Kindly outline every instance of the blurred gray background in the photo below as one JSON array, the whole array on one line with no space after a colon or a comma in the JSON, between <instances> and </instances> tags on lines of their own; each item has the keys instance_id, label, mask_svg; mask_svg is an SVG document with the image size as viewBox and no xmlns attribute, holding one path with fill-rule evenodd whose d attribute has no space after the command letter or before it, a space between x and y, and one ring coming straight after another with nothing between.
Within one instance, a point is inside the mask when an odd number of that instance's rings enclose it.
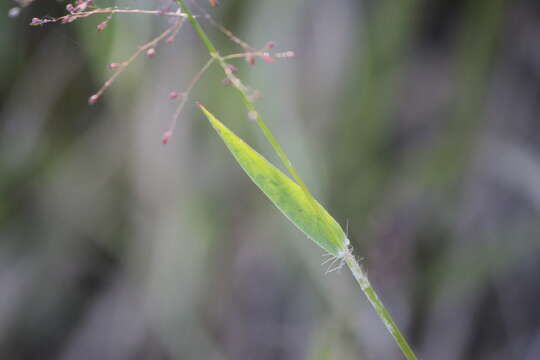
<instances>
[{"instance_id":1,"label":"blurred gray background","mask_svg":"<svg viewBox=\"0 0 540 360\"><path fill-rule=\"evenodd\" d=\"M399 351L347 271L326 273L321 251L282 216L247 178L193 103L199 100L249 143L277 164L275 157L233 89L222 85L223 73L216 65L198 83L167 147L159 143L177 104L167 98L170 91L182 91L209 56L189 25L184 26L173 44L159 44L155 58L139 57L93 107L86 102L112 73L106 65L127 59L134 50L170 26L165 16L116 14L103 32L95 32L104 15L41 27L28 27L32 17L63 16L67 2L38 0L10 19L8 11L19 4L4 0L0 4L0 230L0 360L49 359L74 360L97 359L402 359ZM348 224L349 238L379 293L421 359L540 359L540 223L540 3L536 0L340 0L223 0L215 10L204 0L196 2L228 28L257 48L274 39L277 51L295 50L296 58L252 66L237 60L238 76L263 94L257 105L310 188L342 225ZM98 7L161 9L170 5L169 1L94 1ZM204 19L202 24L224 55L242 50Z\"/></svg>"}]
</instances>

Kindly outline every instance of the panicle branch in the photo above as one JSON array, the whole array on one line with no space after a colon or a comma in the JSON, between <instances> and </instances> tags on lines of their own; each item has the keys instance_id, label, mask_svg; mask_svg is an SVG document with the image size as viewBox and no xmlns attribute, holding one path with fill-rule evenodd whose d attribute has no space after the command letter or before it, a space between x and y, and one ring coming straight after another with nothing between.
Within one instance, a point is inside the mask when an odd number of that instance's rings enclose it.
<instances>
[{"instance_id":1,"label":"panicle branch","mask_svg":"<svg viewBox=\"0 0 540 360\"><path fill-rule=\"evenodd\" d=\"M119 63L113 63L108 66L113 70L115 70L114 74L110 77L96 93L88 99L89 104L93 104L97 101L107 88L109 88L114 81L141 53L145 52L147 56L152 57L156 55L155 47L158 43L171 34L174 34L180 30L185 21L185 17L178 20L171 26L158 36L147 43L139 47L126 61Z\"/></svg>"},{"instance_id":2,"label":"panicle branch","mask_svg":"<svg viewBox=\"0 0 540 360\"><path fill-rule=\"evenodd\" d=\"M143 53L150 58L156 55L155 46L164 39L167 44L173 42L178 32L181 28L185 20L195 21L195 28L200 27L196 20L197 16L192 14L187 7L178 6L175 11L170 8L177 5L173 3L165 8L159 10L123 9L116 7L99 8L95 6L93 0L74 0L66 6L67 14L56 18L33 18L30 25L37 26L49 23L70 23L76 20L96 15L108 15L105 19L97 25L97 32L104 31L114 14L140 14L165 16L177 19L175 23L158 36L140 47L124 62L112 63L108 66L114 72L96 93L89 97L88 103L93 104L97 102L105 91L110 87L117 78L137 57ZM193 89L209 67L217 60L225 73L224 84L233 86L242 93L242 98L249 103L253 102L260 97L260 92L247 86L234 74L237 70L235 66L227 63L228 60L245 59L248 64L255 65L257 57L268 63L273 63L279 58L289 58L295 56L292 51L271 54L270 50L276 45L273 41L268 42L263 48L257 49L238 37L234 33L218 22L204 9L195 2L191 0L201 13L203 18L225 35L229 39L242 48L243 52L225 56L221 56L206 37L208 41L207 47L210 44L213 51L210 51L211 57L201 69L193 78L183 92L172 91L169 95L170 100L180 99L169 126L162 136L162 143L167 144L173 133L177 122ZM259 116L251 103L248 107L248 117L255 120ZM214 7L218 5L218 1L210 1L210 5ZM21 2L31 2L34 0L17 0Z\"/></svg>"},{"instance_id":3,"label":"panicle branch","mask_svg":"<svg viewBox=\"0 0 540 360\"><path fill-rule=\"evenodd\" d=\"M164 145L168 143L170 138L172 135L176 126L177 121L184 107L191 92L202 76L206 71L212 64L215 58L211 57L207 62L201 69L193 78L184 92L181 93L173 92L169 95L169 98L174 99L181 97L181 100L173 116L170 124L168 129L164 133L162 137L162 142Z\"/></svg>"},{"instance_id":4,"label":"panicle branch","mask_svg":"<svg viewBox=\"0 0 540 360\"><path fill-rule=\"evenodd\" d=\"M116 14L142 14L155 15L186 18L186 15L179 10L175 11L153 10L131 9L107 8L95 8L92 10L85 11L70 4L66 7L70 14L54 18L33 18L30 25L34 26L38 26L50 23L54 23L58 22L63 23L70 23L78 19L86 18L94 15L103 14L107 14L111 15Z\"/></svg>"}]
</instances>

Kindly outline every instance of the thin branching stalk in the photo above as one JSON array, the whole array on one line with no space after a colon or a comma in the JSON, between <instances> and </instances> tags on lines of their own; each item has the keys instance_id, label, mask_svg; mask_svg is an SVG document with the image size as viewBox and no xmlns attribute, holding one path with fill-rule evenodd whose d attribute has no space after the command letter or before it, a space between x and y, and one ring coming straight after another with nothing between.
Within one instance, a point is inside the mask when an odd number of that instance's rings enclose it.
<instances>
[{"instance_id":1,"label":"thin branching stalk","mask_svg":"<svg viewBox=\"0 0 540 360\"><path fill-rule=\"evenodd\" d=\"M231 83L238 91L248 111L249 117L257 122L263 133L295 181L305 193L308 198L315 200L311 194L274 136L260 115L249 95L246 86L235 76L226 60L233 57L222 57L217 50L189 9L186 5L184 0L176 0L184 13L187 14L187 18L193 26L196 32L206 47L212 58L218 61ZM398 327L370 284L366 274L362 269L352 252L348 251L342 257L338 259L346 263L364 293L387 329L390 333L401 350L406 359L411 360L415 360L416 356L406 341Z\"/></svg>"},{"instance_id":2,"label":"thin branching stalk","mask_svg":"<svg viewBox=\"0 0 540 360\"><path fill-rule=\"evenodd\" d=\"M63 16L55 18L50 18L44 19L38 24L33 25L41 25L45 23L55 23L53 22L69 23L74 21L78 19L86 18L94 15L103 14L107 14L111 15L116 14L138 14L155 15L162 16L181 17L185 18L186 14L179 12L172 12L157 10L128 9L113 8L98 8L93 10L85 11L81 11L73 12Z\"/></svg>"},{"instance_id":3,"label":"thin branching stalk","mask_svg":"<svg viewBox=\"0 0 540 360\"><path fill-rule=\"evenodd\" d=\"M140 55L147 50L152 49L160 42L164 39L171 34L176 34L182 26L186 18L181 18L168 28L162 33L147 43L137 48L137 50L125 61L120 63L116 63L110 64L111 68L116 68L113 74L102 86L96 93L89 98L89 103L92 104L96 102L101 96L112 84L121 73Z\"/></svg>"},{"instance_id":4,"label":"thin branching stalk","mask_svg":"<svg viewBox=\"0 0 540 360\"><path fill-rule=\"evenodd\" d=\"M199 80L206 71L212 64L216 58L211 57L201 69L193 78L186 89L181 95L181 100L174 114L168 131L171 133L173 132L176 126L179 117L189 97L191 92Z\"/></svg>"},{"instance_id":5,"label":"thin branching stalk","mask_svg":"<svg viewBox=\"0 0 540 360\"><path fill-rule=\"evenodd\" d=\"M393 337L400 348L405 357L410 360L416 359L417 358L391 316L373 288L370 283L366 273L359 264L353 254L350 253L345 256L344 260L351 271L355 279L361 288L387 329Z\"/></svg>"}]
</instances>

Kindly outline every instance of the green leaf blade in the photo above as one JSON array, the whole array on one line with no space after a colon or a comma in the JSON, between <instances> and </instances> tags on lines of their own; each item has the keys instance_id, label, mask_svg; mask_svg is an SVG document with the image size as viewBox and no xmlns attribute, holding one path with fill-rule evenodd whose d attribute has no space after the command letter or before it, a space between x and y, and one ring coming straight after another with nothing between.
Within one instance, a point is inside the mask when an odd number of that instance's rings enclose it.
<instances>
[{"instance_id":1,"label":"green leaf blade","mask_svg":"<svg viewBox=\"0 0 540 360\"><path fill-rule=\"evenodd\" d=\"M286 217L298 228L312 240L329 253L339 258L343 257L347 253L349 242L342 228L335 220L317 201L304 191L293 181L231 131L203 106L199 106L234 157L246 173L259 188Z\"/></svg>"}]
</instances>

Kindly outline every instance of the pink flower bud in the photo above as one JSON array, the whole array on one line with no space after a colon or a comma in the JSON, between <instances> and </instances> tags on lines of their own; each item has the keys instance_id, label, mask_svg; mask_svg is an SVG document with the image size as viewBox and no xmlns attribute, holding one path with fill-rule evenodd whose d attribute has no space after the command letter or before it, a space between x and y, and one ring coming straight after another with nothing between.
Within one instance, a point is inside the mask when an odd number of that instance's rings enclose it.
<instances>
[{"instance_id":1,"label":"pink flower bud","mask_svg":"<svg viewBox=\"0 0 540 360\"><path fill-rule=\"evenodd\" d=\"M120 66L120 64L118 63L110 63L109 65L109 69L114 70L119 68Z\"/></svg>"},{"instance_id":2,"label":"pink flower bud","mask_svg":"<svg viewBox=\"0 0 540 360\"><path fill-rule=\"evenodd\" d=\"M76 20L78 18L75 16L71 16L67 15L61 18L62 25L63 24L65 24L70 23ZM43 23L47 22L44 19Z\"/></svg>"},{"instance_id":3,"label":"pink flower bud","mask_svg":"<svg viewBox=\"0 0 540 360\"><path fill-rule=\"evenodd\" d=\"M38 26L43 24L44 22L44 21L38 18L34 17L35 18L32 18L30 25L33 26Z\"/></svg>"},{"instance_id":4,"label":"pink flower bud","mask_svg":"<svg viewBox=\"0 0 540 360\"><path fill-rule=\"evenodd\" d=\"M262 58L263 60L264 61L268 63L274 63L276 60L269 55L267 53L265 56L264 54Z\"/></svg>"},{"instance_id":5,"label":"pink flower bud","mask_svg":"<svg viewBox=\"0 0 540 360\"><path fill-rule=\"evenodd\" d=\"M228 78L224 78L222 83L223 83L224 86L227 86L232 84L231 80Z\"/></svg>"},{"instance_id":6,"label":"pink flower bud","mask_svg":"<svg viewBox=\"0 0 540 360\"><path fill-rule=\"evenodd\" d=\"M170 36L166 39L166 43L170 43L174 42L175 38L175 37L176 36L172 35Z\"/></svg>"},{"instance_id":7,"label":"pink flower bud","mask_svg":"<svg viewBox=\"0 0 540 360\"><path fill-rule=\"evenodd\" d=\"M99 97L97 94L92 95L88 100L88 103L91 105L95 104L97 101Z\"/></svg>"},{"instance_id":8,"label":"pink flower bud","mask_svg":"<svg viewBox=\"0 0 540 360\"><path fill-rule=\"evenodd\" d=\"M72 4L68 4L66 7L66 10L71 13L75 12L75 9L73 5Z\"/></svg>"},{"instance_id":9,"label":"pink flower bud","mask_svg":"<svg viewBox=\"0 0 540 360\"><path fill-rule=\"evenodd\" d=\"M178 92L174 91L173 91L169 93L169 98L170 100L174 100L178 98L179 96Z\"/></svg>"},{"instance_id":10,"label":"pink flower bud","mask_svg":"<svg viewBox=\"0 0 540 360\"><path fill-rule=\"evenodd\" d=\"M164 145L166 145L169 141L172 135L172 130L168 130L164 132L162 136L161 143Z\"/></svg>"},{"instance_id":11,"label":"pink flower bud","mask_svg":"<svg viewBox=\"0 0 540 360\"><path fill-rule=\"evenodd\" d=\"M267 42L264 48L269 49L269 50L275 47L275 43L274 41L271 41Z\"/></svg>"},{"instance_id":12,"label":"pink flower bud","mask_svg":"<svg viewBox=\"0 0 540 360\"><path fill-rule=\"evenodd\" d=\"M247 63L251 65L255 65L256 61L255 57L251 53L247 53L245 57Z\"/></svg>"},{"instance_id":13,"label":"pink flower bud","mask_svg":"<svg viewBox=\"0 0 540 360\"><path fill-rule=\"evenodd\" d=\"M156 54L156 52L154 48L150 48L146 51L146 55L149 57L154 57Z\"/></svg>"},{"instance_id":14,"label":"pink flower bud","mask_svg":"<svg viewBox=\"0 0 540 360\"><path fill-rule=\"evenodd\" d=\"M102 22L97 25L97 32L102 32L106 28L108 24L108 20L106 20Z\"/></svg>"},{"instance_id":15,"label":"pink flower bud","mask_svg":"<svg viewBox=\"0 0 540 360\"><path fill-rule=\"evenodd\" d=\"M235 73L237 71L237 67L231 64L229 64L228 67L231 72L231 73Z\"/></svg>"}]
</instances>

